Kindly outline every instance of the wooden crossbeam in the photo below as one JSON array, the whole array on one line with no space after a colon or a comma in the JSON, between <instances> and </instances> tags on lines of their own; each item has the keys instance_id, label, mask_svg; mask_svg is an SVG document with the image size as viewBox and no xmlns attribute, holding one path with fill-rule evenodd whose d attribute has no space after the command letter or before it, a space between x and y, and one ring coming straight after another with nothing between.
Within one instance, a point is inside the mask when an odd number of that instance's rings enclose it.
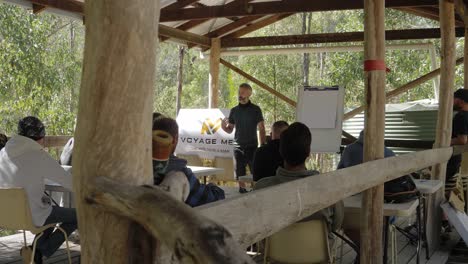
<instances>
[{"instance_id":1,"label":"wooden crossbeam","mask_svg":"<svg viewBox=\"0 0 468 264\"><path fill-rule=\"evenodd\" d=\"M84 14L84 2L80 1L72 0L30 0L31 3L33 3L33 11L35 5L46 7L50 7L59 9L75 13ZM162 10L177 10L186 7L195 3L200 0L179 0L161 9Z\"/></svg>"},{"instance_id":2,"label":"wooden crossbeam","mask_svg":"<svg viewBox=\"0 0 468 264\"><path fill-rule=\"evenodd\" d=\"M173 3L161 9L161 11L166 10L177 10L186 7L195 3L199 1L200 0L178 0Z\"/></svg>"},{"instance_id":3,"label":"wooden crossbeam","mask_svg":"<svg viewBox=\"0 0 468 264\"><path fill-rule=\"evenodd\" d=\"M184 31L170 27L160 24L159 27L159 35L168 38L173 38L184 41L185 42L190 44L194 44L206 47L210 47L211 46L211 42L210 38L209 38L192 33Z\"/></svg>"},{"instance_id":4,"label":"wooden crossbeam","mask_svg":"<svg viewBox=\"0 0 468 264\"><path fill-rule=\"evenodd\" d=\"M222 64L240 75L256 84L257 85L267 91L276 96L290 105L294 107L296 107L296 102L293 100L275 90L266 84L257 79L249 74L243 71L237 67L230 63L222 59L220 59L221 64Z\"/></svg>"},{"instance_id":5,"label":"wooden crossbeam","mask_svg":"<svg viewBox=\"0 0 468 264\"><path fill-rule=\"evenodd\" d=\"M437 7L407 7L403 8L394 8L400 11L404 12L418 16L430 19L435 21L439 21L439 12ZM465 25L464 24L460 16L456 16L455 26L459 27L463 27Z\"/></svg>"},{"instance_id":6,"label":"wooden crossbeam","mask_svg":"<svg viewBox=\"0 0 468 264\"><path fill-rule=\"evenodd\" d=\"M233 39L229 38L222 38L222 48L242 47L263 46L285 45L304 44L329 43L352 42L360 42L364 40L364 32L345 32L343 33L328 33L316 34L294 35L282 36L260 37L254 37ZM406 40L427 39L440 38L440 28L429 28L427 29L416 29L394 30L389 30L385 31L386 40ZM456 28L456 37L464 37L464 28Z\"/></svg>"},{"instance_id":7,"label":"wooden crossbeam","mask_svg":"<svg viewBox=\"0 0 468 264\"><path fill-rule=\"evenodd\" d=\"M313 1L293 0L285 0L281 1L276 1L252 3L241 3L228 8L224 5L212 6L200 8L196 8L173 10L161 10L160 22L180 21L184 20L203 19L223 17L229 17L278 14L288 13L309 12L314 12L340 10L348 10L363 9L363 1L359 0L349 0L345 1L341 0ZM386 0L385 7L401 7L430 6L437 5L438 0Z\"/></svg>"},{"instance_id":8,"label":"wooden crossbeam","mask_svg":"<svg viewBox=\"0 0 468 264\"><path fill-rule=\"evenodd\" d=\"M211 38L214 37L218 37L222 36L227 33L246 25L254 21L263 17L264 16L259 15L257 16L252 16L244 17L234 22L221 27L205 35L206 36Z\"/></svg>"},{"instance_id":9,"label":"wooden crossbeam","mask_svg":"<svg viewBox=\"0 0 468 264\"><path fill-rule=\"evenodd\" d=\"M30 2L34 5L36 5L44 7L50 7L60 9L66 11L80 14L84 14L84 2L73 0L30 0Z\"/></svg>"},{"instance_id":10,"label":"wooden crossbeam","mask_svg":"<svg viewBox=\"0 0 468 264\"><path fill-rule=\"evenodd\" d=\"M200 20L191 20L182 24L182 25L177 26L176 28L181 30L186 31L204 23L210 20L211 19L202 19ZM247 21L240 19L235 18L237 19L232 23L228 24L229 25L233 24L238 25L244 25L248 23ZM233 5L237 4L240 1L245 1L243 0L235 0L226 5L228 8ZM200 6L205 7L207 6L199 3L195 3L195 7L199 7ZM204 36L211 37L217 37L217 36L213 34L209 33ZM159 39L161 40L159 41L164 41L168 39L164 37L163 37ZM246 0L249 1L249 2L254 0Z\"/></svg>"},{"instance_id":11,"label":"wooden crossbeam","mask_svg":"<svg viewBox=\"0 0 468 264\"><path fill-rule=\"evenodd\" d=\"M262 20L240 29L225 36L224 38L238 38L254 31L272 24L292 15L292 13L288 14L284 14L274 15L268 18Z\"/></svg>"},{"instance_id":12,"label":"wooden crossbeam","mask_svg":"<svg viewBox=\"0 0 468 264\"><path fill-rule=\"evenodd\" d=\"M33 3L32 6L34 15L35 14L37 14L41 12L47 8L46 6L40 5Z\"/></svg>"}]
</instances>

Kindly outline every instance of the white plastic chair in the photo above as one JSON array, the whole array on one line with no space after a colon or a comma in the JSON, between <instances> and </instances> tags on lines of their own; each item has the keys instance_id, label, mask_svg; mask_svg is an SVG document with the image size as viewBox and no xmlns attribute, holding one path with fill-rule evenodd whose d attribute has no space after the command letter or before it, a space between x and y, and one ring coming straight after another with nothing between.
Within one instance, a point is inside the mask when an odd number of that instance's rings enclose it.
<instances>
[{"instance_id":1,"label":"white plastic chair","mask_svg":"<svg viewBox=\"0 0 468 264\"><path fill-rule=\"evenodd\" d=\"M2 188L0 191L0 212L9 212L1 214L0 219L0 226L12 230L23 230L24 242L25 247L27 247L26 230L36 235L38 239L42 236L44 231L49 228L56 228L62 232L63 232L65 238L69 263L71 264L71 257L68 240L68 236L64 230L58 226L58 223L54 223L39 227L37 227L33 224L31 212L26 193L23 188ZM32 256L34 256L36 248L36 239L33 244ZM33 257L30 259L30 264L34 264Z\"/></svg>"}]
</instances>

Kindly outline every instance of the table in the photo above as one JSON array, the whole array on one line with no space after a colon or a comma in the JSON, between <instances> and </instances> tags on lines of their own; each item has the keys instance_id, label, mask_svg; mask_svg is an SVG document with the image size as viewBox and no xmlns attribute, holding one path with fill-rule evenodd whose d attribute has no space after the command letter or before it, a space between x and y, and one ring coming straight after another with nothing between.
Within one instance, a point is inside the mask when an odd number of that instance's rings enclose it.
<instances>
[{"instance_id":1,"label":"table","mask_svg":"<svg viewBox=\"0 0 468 264\"><path fill-rule=\"evenodd\" d=\"M443 182L440 180L433 180L417 179L413 179L414 183L415 183L416 187L421 194L432 194L436 192L441 188L443 187Z\"/></svg>"},{"instance_id":2,"label":"table","mask_svg":"<svg viewBox=\"0 0 468 264\"><path fill-rule=\"evenodd\" d=\"M440 189L443 187L444 183L440 180L433 180L417 179L413 179L414 183L415 183L416 187L420 193L420 198L424 201L421 203L423 207L423 223L422 234L424 242L427 248L428 242L426 233L427 229L427 207L426 203L428 194L429 195L431 195L435 193ZM430 258L429 254L429 250L426 250L426 259L429 260Z\"/></svg>"},{"instance_id":3,"label":"table","mask_svg":"<svg viewBox=\"0 0 468 264\"><path fill-rule=\"evenodd\" d=\"M73 204L72 203L72 191L66 188L59 184L54 182L47 179L45 179L45 191L50 193L49 194L49 195L53 192L59 192L63 193L64 197L64 204L67 204L68 208L72 208Z\"/></svg>"},{"instance_id":4,"label":"table","mask_svg":"<svg viewBox=\"0 0 468 264\"><path fill-rule=\"evenodd\" d=\"M396 204L384 203L383 208L383 212L384 216L395 216L406 217L410 216L414 213L417 208L419 204L418 200L414 200L409 202ZM345 210L356 213L360 213L361 209L361 203L362 197L360 194L343 199Z\"/></svg>"},{"instance_id":5,"label":"table","mask_svg":"<svg viewBox=\"0 0 468 264\"><path fill-rule=\"evenodd\" d=\"M190 168L194 174L197 178L203 178L204 185L207 182L206 177L210 175L214 175L219 174L224 172L224 168L206 167L192 166L188 166L189 170Z\"/></svg>"},{"instance_id":6,"label":"table","mask_svg":"<svg viewBox=\"0 0 468 264\"><path fill-rule=\"evenodd\" d=\"M420 214L419 199L418 199L404 203L397 203L393 204L389 203L383 203L383 214L385 217L384 247L383 263L387 263L388 234L388 230L390 225L389 220L390 216L406 217L411 216L417 209L417 218L418 238L417 253L416 251L417 259L417 263L419 263L419 253L421 248L420 241L421 241L420 237L421 231ZM362 196L363 195L360 194L343 199L345 211L353 213L360 213L362 208Z\"/></svg>"}]
</instances>

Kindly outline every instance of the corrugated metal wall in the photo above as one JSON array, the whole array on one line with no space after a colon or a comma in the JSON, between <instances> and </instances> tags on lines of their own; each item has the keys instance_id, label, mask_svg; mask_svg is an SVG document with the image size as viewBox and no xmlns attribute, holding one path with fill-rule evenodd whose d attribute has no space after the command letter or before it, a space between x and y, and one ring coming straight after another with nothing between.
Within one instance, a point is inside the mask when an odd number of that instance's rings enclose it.
<instances>
[{"instance_id":1,"label":"corrugated metal wall","mask_svg":"<svg viewBox=\"0 0 468 264\"><path fill-rule=\"evenodd\" d=\"M425 111L414 111L392 112L386 112L385 129L385 139L402 140L426 140L431 141L435 139L435 131L437 120L437 111L433 110L429 110ZM343 129L357 138L362 129L364 129L364 114L360 114L351 119L344 122L343 125ZM400 149L392 149L396 152L401 153L406 153L417 149Z\"/></svg>"}]
</instances>

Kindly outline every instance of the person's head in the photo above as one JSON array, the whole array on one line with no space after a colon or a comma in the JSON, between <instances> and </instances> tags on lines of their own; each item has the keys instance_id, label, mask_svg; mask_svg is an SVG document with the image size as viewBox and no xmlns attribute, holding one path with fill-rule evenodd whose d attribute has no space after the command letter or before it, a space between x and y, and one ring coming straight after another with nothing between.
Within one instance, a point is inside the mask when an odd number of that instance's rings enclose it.
<instances>
[{"instance_id":1,"label":"person's head","mask_svg":"<svg viewBox=\"0 0 468 264\"><path fill-rule=\"evenodd\" d=\"M164 116L164 115L158 112L153 112L152 119L154 124L155 120L165 117Z\"/></svg>"},{"instance_id":2,"label":"person's head","mask_svg":"<svg viewBox=\"0 0 468 264\"><path fill-rule=\"evenodd\" d=\"M6 143L7 143L8 139L6 135L2 133L0 133L0 150L4 148L2 147L5 147Z\"/></svg>"},{"instance_id":3,"label":"person's head","mask_svg":"<svg viewBox=\"0 0 468 264\"><path fill-rule=\"evenodd\" d=\"M252 94L252 87L247 83L243 83L239 86L238 95L238 100L240 104L247 104L249 101L249 99Z\"/></svg>"},{"instance_id":4,"label":"person's head","mask_svg":"<svg viewBox=\"0 0 468 264\"><path fill-rule=\"evenodd\" d=\"M453 108L455 111L464 110L468 110L468 90L462 89L458 89L458 90L454 92Z\"/></svg>"},{"instance_id":5,"label":"person's head","mask_svg":"<svg viewBox=\"0 0 468 264\"><path fill-rule=\"evenodd\" d=\"M273 140L280 139L280 137L281 133L287 129L289 125L288 124L286 121L277 121L272 125L271 130L271 139Z\"/></svg>"},{"instance_id":6,"label":"person's head","mask_svg":"<svg viewBox=\"0 0 468 264\"><path fill-rule=\"evenodd\" d=\"M309 157L312 137L309 128L304 124L299 122L295 122L288 127L281 135L280 142L280 153L284 160L286 170L289 167L295 167L303 165L305 166L305 160Z\"/></svg>"},{"instance_id":7,"label":"person's head","mask_svg":"<svg viewBox=\"0 0 468 264\"><path fill-rule=\"evenodd\" d=\"M153 124L153 131L157 130L161 130L168 133L172 136L173 140L173 144L174 150L173 148L172 153L174 152L178 142L178 138L179 130L177 122L174 119L166 117L162 117L155 120Z\"/></svg>"},{"instance_id":8,"label":"person's head","mask_svg":"<svg viewBox=\"0 0 468 264\"><path fill-rule=\"evenodd\" d=\"M30 138L30 139L34 140L39 143L39 144L44 145L44 138L46 134L45 127L43 123L37 117L31 116L27 116L19 121L18 126L18 135Z\"/></svg>"}]
</instances>

